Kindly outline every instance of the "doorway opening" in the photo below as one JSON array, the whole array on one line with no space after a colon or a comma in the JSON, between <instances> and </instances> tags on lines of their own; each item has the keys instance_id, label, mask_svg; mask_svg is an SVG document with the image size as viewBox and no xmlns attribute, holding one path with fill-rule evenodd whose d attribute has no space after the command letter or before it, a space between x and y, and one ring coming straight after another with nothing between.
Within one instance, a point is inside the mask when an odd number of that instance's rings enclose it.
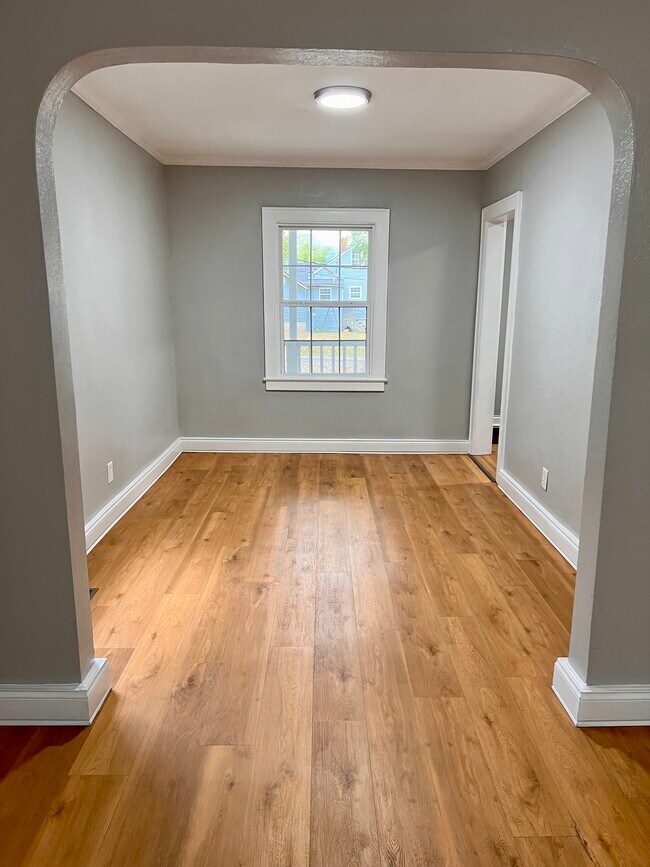
<instances>
[{"instance_id":1,"label":"doorway opening","mask_svg":"<svg viewBox=\"0 0 650 867\"><path fill-rule=\"evenodd\" d=\"M481 221L481 244L479 265L470 421L469 454L480 469L494 482L498 484L499 471L503 464L506 435L508 394L512 356L512 341L516 304L523 193L519 191L483 209Z\"/></svg>"},{"instance_id":2,"label":"doorway opening","mask_svg":"<svg viewBox=\"0 0 650 867\"><path fill-rule=\"evenodd\" d=\"M519 190L510 196L483 209L481 220L481 243L479 265L470 420L469 453L474 456L491 456L496 439L502 453L506 438L508 393L512 355L512 331L515 317L523 195ZM497 473L501 465L497 459Z\"/></svg>"},{"instance_id":3,"label":"doorway opening","mask_svg":"<svg viewBox=\"0 0 650 867\"><path fill-rule=\"evenodd\" d=\"M42 203L45 216L44 225L53 309L64 297L63 274L56 202L54 196L51 144L53 128L60 100L73 84L87 73L107 66L137 64L137 52L117 51L100 56L89 56L77 64L71 64L52 85L44 104L39 125L39 140L42 159L39 166ZM57 365L60 374L58 388L62 396L60 400L61 425L66 435L66 450L68 497L73 506L72 513L76 529L72 539L78 554L83 543L81 502L78 482L79 472L74 421L74 393L70 373L68 336L64 328L54 339L62 338L62 345L58 346ZM396 58L385 57L383 61L374 53L370 59L361 52L350 52L345 61L346 66L413 66L418 68L445 65L451 61L440 57ZM547 60L519 58L514 62L517 68L552 72L572 78L596 89L597 82L590 78L587 69L572 76L569 62L558 63L553 57ZM327 52L321 52L311 60L306 60L304 55L290 52L257 53L253 63L289 63L295 65L320 66L325 63ZM215 63L244 64L250 56L243 50L224 54L216 48L194 51L191 58ZM177 54L172 48L159 54L155 52L147 56L147 61L154 59L161 64L174 59L187 60L187 52ZM481 68L512 68L513 58L494 58L486 56L480 59ZM478 59L469 56L454 56L454 65L477 68ZM494 426L494 391L491 409L492 420L489 427L490 449ZM501 428L499 453L503 451L506 424ZM181 438L180 449L187 448L187 439ZM508 307L514 309L514 300L511 296ZM463 452L471 451L465 440ZM337 62L341 62L341 54L336 53ZM508 351L507 344L504 348L504 360ZM507 386L504 381L504 391L507 399ZM501 414L507 417L507 406ZM504 363L504 378L508 374ZM252 438L248 438L247 444L252 444Z\"/></svg>"}]
</instances>

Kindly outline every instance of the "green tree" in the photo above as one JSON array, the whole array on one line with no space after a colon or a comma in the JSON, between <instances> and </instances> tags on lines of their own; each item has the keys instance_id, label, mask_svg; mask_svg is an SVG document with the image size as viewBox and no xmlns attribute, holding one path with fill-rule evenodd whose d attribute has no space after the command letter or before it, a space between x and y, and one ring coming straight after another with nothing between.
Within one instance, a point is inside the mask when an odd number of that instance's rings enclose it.
<instances>
[{"instance_id":1,"label":"green tree","mask_svg":"<svg viewBox=\"0 0 650 867\"><path fill-rule=\"evenodd\" d=\"M296 245L296 264L306 264L312 262L323 264L330 262L337 257L337 250L330 245L321 243L315 236L311 236L311 258L310 254L310 232L297 230ZM348 249L352 251L360 264L367 264L368 250L368 232L364 230L353 230L348 234L349 242ZM282 237L283 261L288 264L291 258L290 251L290 231L284 231Z\"/></svg>"},{"instance_id":2,"label":"green tree","mask_svg":"<svg viewBox=\"0 0 650 867\"><path fill-rule=\"evenodd\" d=\"M366 265L368 261L368 240L369 234L367 230L351 231L351 240L349 248L355 256L360 264Z\"/></svg>"}]
</instances>

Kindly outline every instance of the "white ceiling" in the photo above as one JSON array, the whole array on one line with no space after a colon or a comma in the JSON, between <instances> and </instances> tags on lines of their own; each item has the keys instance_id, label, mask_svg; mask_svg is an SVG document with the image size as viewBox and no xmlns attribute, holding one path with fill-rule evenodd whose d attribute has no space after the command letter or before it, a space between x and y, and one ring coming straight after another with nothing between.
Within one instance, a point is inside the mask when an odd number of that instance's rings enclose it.
<instances>
[{"instance_id":1,"label":"white ceiling","mask_svg":"<svg viewBox=\"0 0 650 867\"><path fill-rule=\"evenodd\" d=\"M558 76L519 71L412 68L340 68L236 64L162 63L124 65L101 69L86 76L73 87L75 93L135 142L165 164L235 165L445 169L486 169L521 144L588 95L578 84ZM370 89L374 95L368 107L344 114L324 110L313 101L313 91L330 84L354 84Z\"/></svg>"}]
</instances>

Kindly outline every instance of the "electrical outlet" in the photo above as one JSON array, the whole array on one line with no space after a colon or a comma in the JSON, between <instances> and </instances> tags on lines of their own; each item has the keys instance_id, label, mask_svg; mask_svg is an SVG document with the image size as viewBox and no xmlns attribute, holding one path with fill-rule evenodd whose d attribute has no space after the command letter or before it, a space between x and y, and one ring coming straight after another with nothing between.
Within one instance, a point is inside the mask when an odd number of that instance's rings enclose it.
<instances>
[{"instance_id":1,"label":"electrical outlet","mask_svg":"<svg viewBox=\"0 0 650 867\"><path fill-rule=\"evenodd\" d=\"M541 486L544 491L547 491L548 487L548 469L545 467L543 467L541 477Z\"/></svg>"},{"instance_id":2,"label":"electrical outlet","mask_svg":"<svg viewBox=\"0 0 650 867\"><path fill-rule=\"evenodd\" d=\"M107 463L107 478L108 484L114 483L113 482L114 478L113 461L111 461Z\"/></svg>"}]
</instances>

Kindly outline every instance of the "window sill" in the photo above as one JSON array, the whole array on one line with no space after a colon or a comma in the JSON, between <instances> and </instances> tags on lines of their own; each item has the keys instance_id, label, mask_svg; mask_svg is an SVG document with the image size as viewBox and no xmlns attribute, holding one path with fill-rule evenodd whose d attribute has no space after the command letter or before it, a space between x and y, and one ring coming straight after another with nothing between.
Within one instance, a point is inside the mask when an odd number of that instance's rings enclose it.
<instances>
[{"instance_id":1,"label":"window sill","mask_svg":"<svg viewBox=\"0 0 650 867\"><path fill-rule=\"evenodd\" d=\"M365 377L333 377L329 378L297 377L278 377L276 378L268 378L264 380L267 391L303 391L326 392L384 392L386 379Z\"/></svg>"}]
</instances>

